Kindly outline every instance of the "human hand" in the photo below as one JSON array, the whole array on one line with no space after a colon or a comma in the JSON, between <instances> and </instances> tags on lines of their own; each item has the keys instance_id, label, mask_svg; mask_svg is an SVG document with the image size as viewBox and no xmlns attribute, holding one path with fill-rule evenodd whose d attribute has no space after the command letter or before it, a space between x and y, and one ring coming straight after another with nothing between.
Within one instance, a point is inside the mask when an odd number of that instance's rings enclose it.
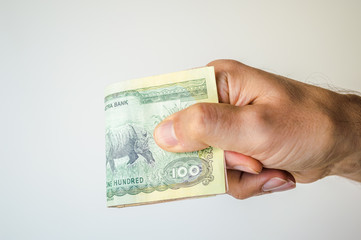
<instances>
[{"instance_id":1,"label":"human hand","mask_svg":"<svg viewBox=\"0 0 361 240\"><path fill-rule=\"evenodd\" d=\"M222 148L225 152L229 189L229 193L235 197L241 199L266 193L291 189L295 187L295 182L309 183L329 175L336 174L361 181L360 126L361 100L357 96L340 94L321 88L269 73L240 63L232 60L218 60L207 64L215 67L217 86L220 103L198 103L170 116L157 126L154 133L155 142L162 148L168 151L177 152L195 151L211 146Z\"/></svg>"}]
</instances>

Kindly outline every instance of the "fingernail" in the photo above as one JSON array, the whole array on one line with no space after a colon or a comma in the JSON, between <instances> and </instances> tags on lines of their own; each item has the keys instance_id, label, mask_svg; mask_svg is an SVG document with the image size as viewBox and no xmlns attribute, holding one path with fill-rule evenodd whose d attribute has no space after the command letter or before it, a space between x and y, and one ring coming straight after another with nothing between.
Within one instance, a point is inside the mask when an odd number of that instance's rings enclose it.
<instances>
[{"instance_id":1,"label":"fingernail","mask_svg":"<svg viewBox=\"0 0 361 240\"><path fill-rule=\"evenodd\" d=\"M245 172L248 172L254 174L258 174L260 173L251 168L247 166L239 165L236 166L231 167L233 168L233 169Z\"/></svg>"},{"instance_id":2,"label":"fingernail","mask_svg":"<svg viewBox=\"0 0 361 240\"><path fill-rule=\"evenodd\" d=\"M177 145L178 141L175 135L173 124L173 121L169 120L159 125L155 130L155 137L157 141L160 145L167 146L169 146L168 147Z\"/></svg>"},{"instance_id":3,"label":"fingernail","mask_svg":"<svg viewBox=\"0 0 361 240\"><path fill-rule=\"evenodd\" d=\"M283 191L291 189L295 187L295 183L291 180L286 180L276 177L269 180L263 185L262 190L265 192L270 192L268 191L275 192Z\"/></svg>"}]
</instances>

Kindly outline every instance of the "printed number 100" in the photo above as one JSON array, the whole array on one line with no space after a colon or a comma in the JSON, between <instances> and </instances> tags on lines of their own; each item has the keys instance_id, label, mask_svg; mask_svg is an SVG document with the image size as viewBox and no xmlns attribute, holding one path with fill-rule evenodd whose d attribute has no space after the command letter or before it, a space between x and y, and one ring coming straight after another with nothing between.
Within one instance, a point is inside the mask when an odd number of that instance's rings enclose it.
<instances>
[{"instance_id":1,"label":"printed number 100","mask_svg":"<svg viewBox=\"0 0 361 240\"><path fill-rule=\"evenodd\" d=\"M182 178L188 175L193 177L194 176L198 175L200 172L200 167L196 165L192 165L187 168L183 166L182 166L175 168L172 169L172 177L175 178Z\"/></svg>"}]
</instances>

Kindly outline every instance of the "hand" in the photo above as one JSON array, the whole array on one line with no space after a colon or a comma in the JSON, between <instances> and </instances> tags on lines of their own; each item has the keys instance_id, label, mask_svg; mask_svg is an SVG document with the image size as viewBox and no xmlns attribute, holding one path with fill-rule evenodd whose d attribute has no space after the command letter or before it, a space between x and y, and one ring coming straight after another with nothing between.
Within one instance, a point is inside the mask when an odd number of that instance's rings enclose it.
<instances>
[{"instance_id":1,"label":"hand","mask_svg":"<svg viewBox=\"0 0 361 240\"><path fill-rule=\"evenodd\" d=\"M260 194L291 189L295 187L295 182L309 183L329 175L336 174L361 181L361 145L360 136L361 102L360 98L354 95L343 95L321 88L276 75L230 60L218 60L207 64L215 67L217 86L220 103L198 103L170 116L157 126L154 133L154 137L158 145L167 151L180 152L195 151L211 146L222 148L225 152L229 189L229 193L235 197L241 199Z\"/></svg>"}]
</instances>

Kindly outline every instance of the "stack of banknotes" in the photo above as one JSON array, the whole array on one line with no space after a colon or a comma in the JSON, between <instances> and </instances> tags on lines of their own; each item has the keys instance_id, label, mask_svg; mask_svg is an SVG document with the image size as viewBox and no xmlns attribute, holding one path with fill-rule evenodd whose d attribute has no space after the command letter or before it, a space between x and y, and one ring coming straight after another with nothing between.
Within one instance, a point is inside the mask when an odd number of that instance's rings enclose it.
<instances>
[{"instance_id":1,"label":"stack of banknotes","mask_svg":"<svg viewBox=\"0 0 361 240\"><path fill-rule=\"evenodd\" d=\"M224 155L223 150L211 147L195 152L173 153L162 150L155 142L153 138L153 132L156 126L166 117L191 105L200 102L218 102L217 91L213 66L184 71L121 82L108 86L105 91L105 131L106 153L106 191L108 207L120 207L168 201L172 200L221 194L226 192L226 185Z\"/></svg>"}]
</instances>

